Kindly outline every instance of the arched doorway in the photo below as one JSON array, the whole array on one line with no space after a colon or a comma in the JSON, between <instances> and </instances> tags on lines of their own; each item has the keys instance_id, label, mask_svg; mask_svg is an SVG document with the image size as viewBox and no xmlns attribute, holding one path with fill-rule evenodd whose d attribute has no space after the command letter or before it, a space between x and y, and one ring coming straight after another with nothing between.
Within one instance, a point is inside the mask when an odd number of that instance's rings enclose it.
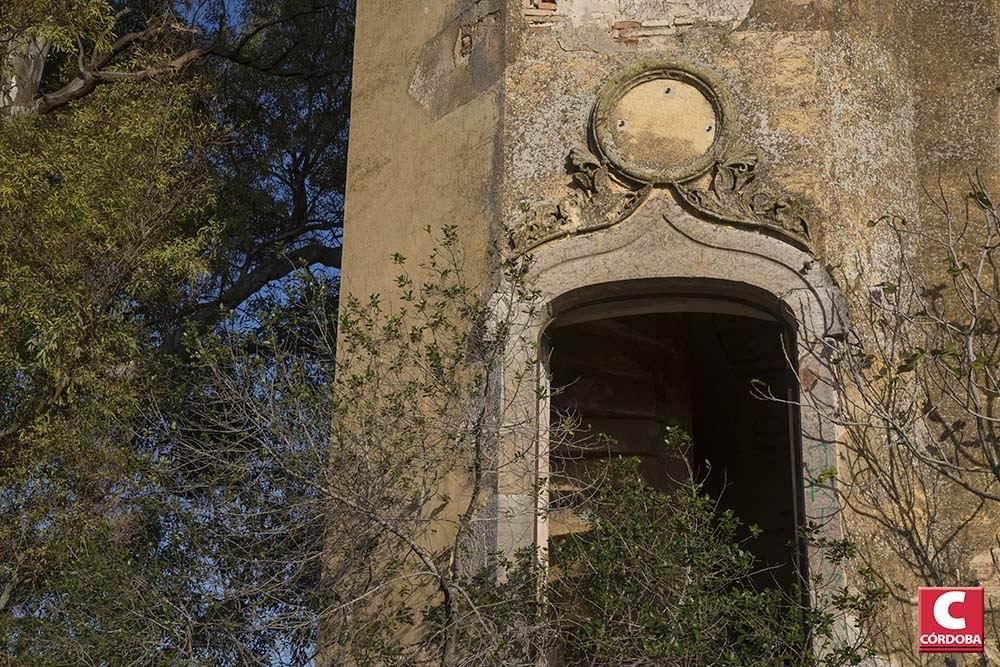
<instances>
[{"instance_id":1,"label":"arched doorway","mask_svg":"<svg viewBox=\"0 0 1000 667\"><path fill-rule=\"evenodd\" d=\"M726 460L721 466L741 479L741 493L752 495L762 487L753 483L755 476L771 466L783 475L780 493L754 511L775 521L770 557L779 552L776 545L803 523L818 527L819 536L838 540L842 535L834 475L828 474L837 464L837 431L813 405L836 406L837 392L829 381L827 338L840 335L843 326L837 288L809 253L773 237L747 230L711 224L694 216L667 192L654 192L641 211L624 223L583 235L564 238L535 248L531 282L540 295L541 306L524 310L522 332L509 351L513 368L525 362L536 363L536 384L526 381L521 372L502 379L503 431L497 466L496 543L501 552L512 554L531 545L545 551L553 526L549 516L552 473L549 434L554 398L546 358L552 336L565 336L564 347L593 344L579 338L600 337L600 329L633 330L624 337L644 337L650 328L668 331L706 369L694 384L691 379L672 383L689 391L692 409L686 416L695 431L710 432L713 420L732 418L723 404L746 384L730 377L737 366L744 381L756 373L755 362L778 401L768 403L740 394L741 430L773 429L752 438L769 442L766 466L742 456L760 447L734 448L725 444L726 430L717 430L706 444ZM802 569L821 576L829 587L843 583L842 575L826 564L819 549L803 544ZM640 353L637 363L667 371L667 366ZM756 355L753 342L767 340L767 354ZM572 357L565 357L567 378L574 373ZM639 349L634 340L616 347ZM768 418L755 424L755 416L767 411ZM783 400L799 405L797 410L780 405ZM772 474L760 482L772 487ZM766 505L779 508L767 515Z\"/></svg>"},{"instance_id":2,"label":"arched doorway","mask_svg":"<svg viewBox=\"0 0 1000 667\"><path fill-rule=\"evenodd\" d=\"M745 537L753 526L761 532L748 543L760 566L759 585L791 589L805 569L799 534L803 523L801 445L798 429L797 375L793 366L796 333L781 302L748 286L724 281L678 279L617 285L622 294L639 293L635 298L602 299L609 286L572 295L579 303L552 321L543 336L549 386L549 426L548 530L550 541L581 527L572 507L609 457L636 457L645 482L665 492L694 475L722 509L732 510L744 523ZM676 428L690 435L692 444L681 453L664 440Z\"/></svg>"}]
</instances>

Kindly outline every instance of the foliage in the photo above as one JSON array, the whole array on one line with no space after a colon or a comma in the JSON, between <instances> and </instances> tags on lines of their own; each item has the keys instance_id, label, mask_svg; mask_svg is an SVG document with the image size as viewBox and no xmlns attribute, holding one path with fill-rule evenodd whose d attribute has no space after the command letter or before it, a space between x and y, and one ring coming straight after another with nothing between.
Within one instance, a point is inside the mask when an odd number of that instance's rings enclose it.
<instances>
[{"instance_id":1,"label":"foliage","mask_svg":"<svg viewBox=\"0 0 1000 667\"><path fill-rule=\"evenodd\" d=\"M461 580L469 571L469 561L489 557L475 546L480 529L479 512L488 503L499 464L489 456L503 428L493 401L499 372L509 366L508 351L517 303L529 308L533 297L522 281L524 265L518 262L502 264L506 288L496 299L491 290L467 280L456 227L444 227L434 250L413 276L404 270L397 279L401 306L389 310L377 296L364 303L349 297L342 305L331 454L324 483L333 510L328 542L326 584L338 604L323 615L332 661L351 659L366 663L384 659L385 652L398 651L400 665L433 658L454 661L460 653L453 628L468 610ZM428 636L421 631L406 646L396 643L408 628L423 628L424 608L432 598L440 602L432 613L446 631Z\"/></svg>"},{"instance_id":2,"label":"foliage","mask_svg":"<svg viewBox=\"0 0 1000 667\"><path fill-rule=\"evenodd\" d=\"M51 42L57 50L69 51L75 48L78 39L106 46L114 21L113 5L107 0L63 0L59 2L48 0L21 0L17 2L6 3L0 13L0 33L4 38L0 43L5 47L29 33ZM1 46L0 53L6 55Z\"/></svg>"},{"instance_id":3,"label":"foliage","mask_svg":"<svg viewBox=\"0 0 1000 667\"><path fill-rule=\"evenodd\" d=\"M315 491L328 438L337 280L308 266L339 267L353 3L246 2L239 12L224 12L224 4L118 0L52 3L17 0L0 6L0 279L0 565L0 658L27 664L301 664L314 653L322 518ZM41 75L33 84L17 67L33 61ZM299 440L276 435L294 416ZM253 409L235 431L235 406ZM316 303L330 319L316 322ZM9 99L11 81L23 97Z\"/></svg>"},{"instance_id":4,"label":"foliage","mask_svg":"<svg viewBox=\"0 0 1000 667\"><path fill-rule=\"evenodd\" d=\"M331 271L340 268L350 100L350 61L353 43L353 4L342 0L321 11L311 2L247 3L244 8L248 26L282 11L290 16L244 45L244 55L258 63L280 62L285 70L300 72L301 76L276 76L259 68L223 60L215 61L212 73L217 96L212 104L227 132L227 140L212 157L219 178L221 206L216 211L226 242L216 247L211 278L203 282L198 299L185 305L198 322L211 323L272 282L303 266L320 265Z\"/></svg>"},{"instance_id":5,"label":"foliage","mask_svg":"<svg viewBox=\"0 0 1000 667\"><path fill-rule=\"evenodd\" d=\"M512 560L489 549L490 504L498 477L515 465L490 445L516 436L519 423L511 404L496 404L496 377L529 378L534 359L511 355L510 350L525 349L524 313L512 304L524 304L530 314L534 296L525 277L528 263L498 263L505 271L497 292L466 284L456 230L448 228L416 278L405 271L398 279L402 305L390 310L377 296L365 303L348 298L342 312L333 447L324 482L333 510L326 554L328 584L336 602L325 613L326 658L332 662L357 661L368 664L533 665L543 656L564 664L735 665L857 665L869 655L854 622L869 618L882 596L862 578L850 590L814 579L823 607L805 608L797 592L757 587L758 564L738 536L739 520L730 512L721 512L696 479L680 480L672 493L659 492L640 480L634 460L614 463L582 508L590 529L554 542L548 566L531 547ZM838 568L851 556L849 545L830 543L821 548ZM691 443L678 431L671 446L683 448Z\"/></svg>"},{"instance_id":6,"label":"foliage","mask_svg":"<svg viewBox=\"0 0 1000 667\"><path fill-rule=\"evenodd\" d=\"M751 578L755 570L754 557L737 541L738 518L730 511L717 511L714 501L702 493L696 482L686 481L668 495L643 483L634 460L617 461L586 507L590 530L557 543L552 557L562 576L554 583L553 602L564 612L559 620L570 664L727 665L773 665L800 653L805 640L802 618L777 589L756 591Z\"/></svg>"},{"instance_id":7,"label":"foliage","mask_svg":"<svg viewBox=\"0 0 1000 667\"><path fill-rule=\"evenodd\" d=\"M823 604L803 606L801 592L760 583L766 579L750 549L758 531L751 525L749 538L740 538L740 521L733 511L719 509L718 500L707 495L701 482L690 475L667 492L657 490L642 479L636 459L610 460L601 483L583 506L589 530L560 537L550 556L558 574L547 584L554 607L561 652L569 664L690 665L860 665L870 654L861 637L850 640L848 627L865 622L880 605L881 591L860 579L851 590L839 590L834 601L818 595L813 599ZM685 457L691 445L689 437L678 429L668 429L667 446ZM829 558L839 558L830 544L820 550ZM812 586L822 591L825 583L814 577Z\"/></svg>"},{"instance_id":8,"label":"foliage","mask_svg":"<svg viewBox=\"0 0 1000 667\"><path fill-rule=\"evenodd\" d=\"M58 656L63 644L82 641L83 627L65 616L76 605L93 606L92 613L115 623L97 630L107 641L122 618L119 593L132 587L134 579L152 579L137 551L126 548L129 518L147 510L131 495L151 465L144 455L129 448L131 418L135 417L147 385L164 376L162 361L147 354L151 332L142 322L141 308L154 308L204 269L198 257L212 236L202 217L212 202L210 179L193 156L205 150L212 137L192 115L190 87L152 88L136 98L113 90L77 113L60 117L24 118L0 126L0 304L0 431L3 441L3 462L0 475L5 520L0 543L5 564L2 626L15 647L31 645ZM104 599L109 606L103 614L95 601ZM97 596L90 586L99 582L105 586ZM109 555L104 567L96 568L101 554Z\"/></svg>"},{"instance_id":9,"label":"foliage","mask_svg":"<svg viewBox=\"0 0 1000 667\"><path fill-rule=\"evenodd\" d=\"M841 365L862 391L856 406L867 415L866 423L878 423L890 431L890 439L964 489L987 500L999 501L1000 495L991 489L1000 479L1000 437L997 412L1000 393L1000 336L1000 266L996 255L1000 236L1000 214L982 183L973 181L964 205L964 214L953 214L946 198L934 201L943 221L938 227L911 229L904 218L887 216L871 224L887 228L895 261L891 277L869 288L866 299L857 298L858 324L853 338L842 349ZM925 258L934 262L929 270L916 266L909 250L913 243L919 243Z\"/></svg>"},{"instance_id":10,"label":"foliage","mask_svg":"<svg viewBox=\"0 0 1000 667\"><path fill-rule=\"evenodd\" d=\"M248 305L256 325L200 339L195 350L190 389L172 402L161 402L147 443L167 465L161 475L159 529L160 541L170 540L173 575L191 587L183 624L196 638L187 651L195 664L306 664L316 652L317 613L321 606L321 562L328 505L321 486L329 443L336 330L337 282L303 273L287 287L282 302L260 296Z\"/></svg>"}]
</instances>

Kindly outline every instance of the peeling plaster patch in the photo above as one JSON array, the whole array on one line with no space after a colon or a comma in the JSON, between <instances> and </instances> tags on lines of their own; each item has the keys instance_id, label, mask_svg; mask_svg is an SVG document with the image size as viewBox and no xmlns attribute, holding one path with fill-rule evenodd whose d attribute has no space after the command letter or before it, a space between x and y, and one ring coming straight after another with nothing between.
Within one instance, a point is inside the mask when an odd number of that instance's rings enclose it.
<instances>
[{"instance_id":1,"label":"peeling plaster patch","mask_svg":"<svg viewBox=\"0 0 1000 667\"><path fill-rule=\"evenodd\" d=\"M596 54L593 49L568 50L556 44L550 37L535 33L530 39L522 57L508 68L505 89L507 107L504 122L517 130L508 135L503 145L505 182L504 213L512 222L524 218L523 203L563 197L570 180L567 170L567 153L569 147L586 140L589 116L594 104L594 95L609 70L607 58Z\"/></svg>"},{"instance_id":2,"label":"peeling plaster patch","mask_svg":"<svg viewBox=\"0 0 1000 667\"><path fill-rule=\"evenodd\" d=\"M565 167L566 159L566 147L564 143L552 141L551 127L580 127L579 135L586 136L586 120L593 102L591 91L579 91L574 93L564 92L559 96L559 105L540 106L531 115L533 122L524 124L512 148L512 161L510 165L510 178L530 183L541 177L556 176L560 182L568 180ZM539 173L539 165L545 165L553 171L549 174Z\"/></svg>"},{"instance_id":3,"label":"peeling plaster patch","mask_svg":"<svg viewBox=\"0 0 1000 667\"><path fill-rule=\"evenodd\" d=\"M752 30L804 30L827 29L831 27L835 13L833 0L755 0L741 29Z\"/></svg>"},{"instance_id":4,"label":"peeling plaster patch","mask_svg":"<svg viewBox=\"0 0 1000 667\"><path fill-rule=\"evenodd\" d=\"M865 192L875 183L892 188L891 201L906 201L912 197L912 191L901 190L898 180L884 177L902 172L901 160L912 161L911 137L914 124L914 99L909 86L894 82L892 77L878 77L877 72L896 71L899 67L888 54L875 48L867 48L863 60L854 58L854 68L859 70L858 81L880 81L879 87L861 88L853 81L844 81L835 92L832 107L832 124L840 145L850 146L851 156L842 156L844 169L835 177L848 191Z\"/></svg>"},{"instance_id":5,"label":"peeling plaster patch","mask_svg":"<svg viewBox=\"0 0 1000 667\"><path fill-rule=\"evenodd\" d=\"M741 22L747 15L754 0L689 0L685 1L657 0L560 0L560 12L566 14L575 26L596 23L612 24L623 21L631 21L641 23L636 29L659 30L671 30L704 23L721 24ZM566 9L561 8L564 2Z\"/></svg>"},{"instance_id":6,"label":"peeling plaster patch","mask_svg":"<svg viewBox=\"0 0 1000 667\"><path fill-rule=\"evenodd\" d=\"M409 94L438 119L475 98L498 81L503 72L502 25L502 0L477 0L424 45L419 55L409 88Z\"/></svg>"}]
</instances>

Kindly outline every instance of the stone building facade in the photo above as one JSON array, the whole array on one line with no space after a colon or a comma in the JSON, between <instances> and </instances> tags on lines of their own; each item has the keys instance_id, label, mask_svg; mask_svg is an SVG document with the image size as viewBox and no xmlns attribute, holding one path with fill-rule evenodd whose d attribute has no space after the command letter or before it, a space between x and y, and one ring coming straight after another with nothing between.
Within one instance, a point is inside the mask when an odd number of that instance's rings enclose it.
<instances>
[{"instance_id":1,"label":"stone building facade","mask_svg":"<svg viewBox=\"0 0 1000 667\"><path fill-rule=\"evenodd\" d=\"M889 212L917 224L935 224L925 187L965 191L969 174L979 169L988 186L999 184L1000 2L984 0L359 0L343 275L345 294L393 293L392 252L418 257L431 249L422 227L457 224L472 276L491 283L490 247L533 254L532 280L541 293L541 311L523 324L546 350L537 382L576 381L576 389L539 403L535 388L504 381L504 399L521 411L511 417L511 442L504 443L486 538L504 552L541 544L561 528L539 514L538 480L548 480L552 454L541 435L558 401L647 457L651 478L670 466L648 452L659 425L671 421L694 431L730 467L736 502L771 532L774 557L804 521L817 521L834 537L844 530L828 472L838 465L837 435L818 413L785 407L763 408L736 395L733 387L761 377L790 403L835 402L827 387L823 339L842 333L843 310L832 268L850 276L856 255L890 264L867 222ZM735 433L751 433L747 451L724 453ZM725 405L726 425L708 408Z\"/></svg>"}]
</instances>

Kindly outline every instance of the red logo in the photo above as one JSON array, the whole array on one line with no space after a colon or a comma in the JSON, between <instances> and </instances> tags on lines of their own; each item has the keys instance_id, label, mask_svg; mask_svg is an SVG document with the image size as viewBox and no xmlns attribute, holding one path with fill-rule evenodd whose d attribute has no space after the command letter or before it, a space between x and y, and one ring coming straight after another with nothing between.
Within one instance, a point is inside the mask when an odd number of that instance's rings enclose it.
<instances>
[{"instance_id":1,"label":"red logo","mask_svg":"<svg viewBox=\"0 0 1000 667\"><path fill-rule=\"evenodd\" d=\"M927 587L918 589L919 653L982 653L984 649L984 589L980 587L956 588Z\"/></svg>"}]
</instances>

